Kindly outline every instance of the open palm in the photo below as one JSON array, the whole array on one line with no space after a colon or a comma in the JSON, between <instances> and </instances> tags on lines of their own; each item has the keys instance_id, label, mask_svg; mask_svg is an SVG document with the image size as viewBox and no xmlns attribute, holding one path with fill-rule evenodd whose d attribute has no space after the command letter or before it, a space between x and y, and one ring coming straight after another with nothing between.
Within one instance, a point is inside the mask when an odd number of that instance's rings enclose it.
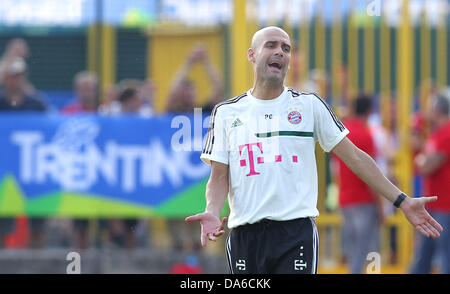
<instances>
[{"instance_id":1,"label":"open palm","mask_svg":"<svg viewBox=\"0 0 450 294\"><path fill-rule=\"evenodd\" d=\"M432 217L428 213L425 208L425 205L430 202L433 202L437 200L436 196L433 197L409 198L408 197L408 201L402 204L400 207L408 220L418 231L427 237L437 238L443 230L442 226Z\"/></svg>"},{"instance_id":2,"label":"open palm","mask_svg":"<svg viewBox=\"0 0 450 294\"><path fill-rule=\"evenodd\" d=\"M204 212L199 214L187 217L185 221L189 222L196 221L200 221L201 227L201 243L203 247L206 246L206 239L208 236L208 239L215 242L217 237L224 234L224 228L227 218L225 217L221 220L216 216L208 212Z\"/></svg>"}]
</instances>

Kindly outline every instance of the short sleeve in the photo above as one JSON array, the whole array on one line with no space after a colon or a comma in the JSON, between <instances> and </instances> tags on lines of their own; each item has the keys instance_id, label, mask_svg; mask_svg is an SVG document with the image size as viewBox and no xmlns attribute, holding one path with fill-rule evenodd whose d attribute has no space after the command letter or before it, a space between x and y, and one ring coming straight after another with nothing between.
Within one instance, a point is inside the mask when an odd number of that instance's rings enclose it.
<instances>
[{"instance_id":1,"label":"short sleeve","mask_svg":"<svg viewBox=\"0 0 450 294\"><path fill-rule=\"evenodd\" d=\"M220 109L218 104L213 110L211 114L210 121L210 125L204 143L204 147L200 158L207 164L211 164L211 161L216 161L225 164L229 164L228 155L228 144L226 128L225 117L221 107Z\"/></svg>"},{"instance_id":2,"label":"short sleeve","mask_svg":"<svg viewBox=\"0 0 450 294\"><path fill-rule=\"evenodd\" d=\"M329 152L340 142L349 134L349 132L344 125L338 118L334 113L330 106L323 100L318 96L312 93L312 100L314 119L314 134L315 138L319 143L322 148L325 152Z\"/></svg>"}]
</instances>

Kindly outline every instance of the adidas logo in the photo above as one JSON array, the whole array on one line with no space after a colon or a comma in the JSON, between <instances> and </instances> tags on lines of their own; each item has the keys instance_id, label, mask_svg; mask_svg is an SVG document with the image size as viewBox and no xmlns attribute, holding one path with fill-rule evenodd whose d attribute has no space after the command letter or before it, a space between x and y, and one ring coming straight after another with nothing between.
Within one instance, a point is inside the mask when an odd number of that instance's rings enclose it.
<instances>
[{"instance_id":1,"label":"adidas logo","mask_svg":"<svg viewBox=\"0 0 450 294\"><path fill-rule=\"evenodd\" d=\"M239 118L235 118L237 119L232 123L231 128L232 128L243 125L243 124Z\"/></svg>"}]
</instances>

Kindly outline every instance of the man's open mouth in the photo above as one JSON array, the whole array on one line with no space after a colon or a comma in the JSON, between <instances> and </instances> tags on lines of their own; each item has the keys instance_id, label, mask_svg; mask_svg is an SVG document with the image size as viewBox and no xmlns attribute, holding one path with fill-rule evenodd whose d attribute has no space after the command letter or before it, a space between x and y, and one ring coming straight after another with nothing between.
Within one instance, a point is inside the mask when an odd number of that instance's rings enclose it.
<instances>
[{"instance_id":1,"label":"man's open mouth","mask_svg":"<svg viewBox=\"0 0 450 294\"><path fill-rule=\"evenodd\" d=\"M268 64L270 66L268 67L276 68L280 70L282 69L282 65L280 63L276 62L272 62Z\"/></svg>"}]
</instances>

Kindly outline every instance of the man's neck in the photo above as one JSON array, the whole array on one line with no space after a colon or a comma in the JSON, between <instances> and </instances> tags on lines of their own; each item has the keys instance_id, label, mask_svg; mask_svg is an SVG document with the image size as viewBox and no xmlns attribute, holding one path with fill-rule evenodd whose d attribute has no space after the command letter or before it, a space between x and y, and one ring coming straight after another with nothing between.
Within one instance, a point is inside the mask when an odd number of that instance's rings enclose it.
<instances>
[{"instance_id":1,"label":"man's neck","mask_svg":"<svg viewBox=\"0 0 450 294\"><path fill-rule=\"evenodd\" d=\"M261 83L255 82L255 83L251 92L252 96L259 99L264 100L270 100L278 97L282 94L284 90L284 86L283 83L275 85L267 83Z\"/></svg>"}]
</instances>

